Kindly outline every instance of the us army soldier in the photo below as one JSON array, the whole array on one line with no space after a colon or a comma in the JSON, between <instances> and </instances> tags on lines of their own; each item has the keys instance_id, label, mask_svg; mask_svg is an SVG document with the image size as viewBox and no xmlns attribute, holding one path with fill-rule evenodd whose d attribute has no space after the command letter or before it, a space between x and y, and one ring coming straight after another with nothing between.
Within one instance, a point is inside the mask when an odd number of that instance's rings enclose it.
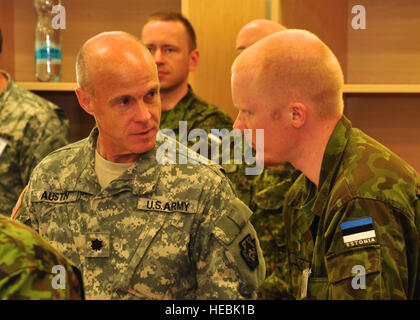
<instances>
[{"instance_id":1,"label":"us army soldier","mask_svg":"<svg viewBox=\"0 0 420 320\"><path fill-rule=\"evenodd\" d=\"M286 30L264 38L241 53L232 67L232 87L233 101L240 111L234 126L241 129L257 127L265 129L264 164L288 162L303 172L292 186L285 200L285 216L286 242L289 271L289 295L299 299L418 299L420 295L419 258L419 223L420 219L419 176L407 163L378 142L352 126L350 121L343 115L343 74L337 58L320 39L311 33L303 30ZM259 105L254 105L249 101L258 101ZM363 286L358 283L363 276Z\"/></svg>"},{"instance_id":2,"label":"us army soldier","mask_svg":"<svg viewBox=\"0 0 420 320\"><path fill-rule=\"evenodd\" d=\"M69 121L61 108L25 89L14 82L6 71L0 70L0 215L9 216L18 198L21 191L28 182L31 172L41 159L49 153L69 143ZM1 51L2 40L0 37L0 53Z\"/></svg>"},{"instance_id":3,"label":"us army soldier","mask_svg":"<svg viewBox=\"0 0 420 320\"><path fill-rule=\"evenodd\" d=\"M22 224L5 217L0 217L0 300L79 300L84 298L82 279L80 271L67 259L55 249L53 248L33 230Z\"/></svg>"},{"instance_id":4,"label":"us army soldier","mask_svg":"<svg viewBox=\"0 0 420 320\"><path fill-rule=\"evenodd\" d=\"M88 138L54 152L44 159L34 172L24 196L21 209L15 213L18 219L30 225L81 268L87 299L240 299L256 297L256 289L264 279L265 265L255 231L249 221L251 211L235 196L229 181L220 171L219 167L201 164L198 156L197 164L177 165L178 156L184 159L194 154L173 140L179 150L172 160L163 165L158 150L162 142L157 142L160 114L159 84L156 66L149 51L133 36L120 32L108 32L96 36L86 42L81 49L76 62L78 85L76 93L82 107L96 119L97 126Z\"/></svg>"}]
</instances>

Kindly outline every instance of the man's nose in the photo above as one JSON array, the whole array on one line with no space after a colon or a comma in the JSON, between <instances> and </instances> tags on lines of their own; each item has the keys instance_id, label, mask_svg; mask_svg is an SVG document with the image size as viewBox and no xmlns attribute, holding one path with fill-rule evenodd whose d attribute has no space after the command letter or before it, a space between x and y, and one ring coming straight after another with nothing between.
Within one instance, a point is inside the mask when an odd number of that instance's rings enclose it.
<instances>
[{"instance_id":1,"label":"man's nose","mask_svg":"<svg viewBox=\"0 0 420 320\"><path fill-rule=\"evenodd\" d=\"M243 132L245 128L245 126L241 118L241 114L239 113L236 118L233 125L233 128L236 129L241 130L239 131Z\"/></svg>"},{"instance_id":2,"label":"man's nose","mask_svg":"<svg viewBox=\"0 0 420 320\"><path fill-rule=\"evenodd\" d=\"M163 53L161 49L157 49L156 51L155 49L154 55L154 59L157 65L158 64L163 64L164 62L164 58Z\"/></svg>"},{"instance_id":3,"label":"man's nose","mask_svg":"<svg viewBox=\"0 0 420 320\"><path fill-rule=\"evenodd\" d=\"M134 120L137 122L148 122L151 118L151 114L147 105L142 101L138 101L137 105L135 109Z\"/></svg>"}]
</instances>

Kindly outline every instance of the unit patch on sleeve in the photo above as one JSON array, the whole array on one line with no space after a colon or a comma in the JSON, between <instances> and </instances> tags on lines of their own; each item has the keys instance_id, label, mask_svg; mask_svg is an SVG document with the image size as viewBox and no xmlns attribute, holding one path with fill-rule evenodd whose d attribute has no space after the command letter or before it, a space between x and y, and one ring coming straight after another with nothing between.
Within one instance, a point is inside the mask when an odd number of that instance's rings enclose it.
<instances>
[{"instance_id":1,"label":"unit patch on sleeve","mask_svg":"<svg viewBox=\"0 0 420 320\"><path fill-rule=\"evenodd\" d=\"M259 265L258 254L256 246L256 240L252 238L250 234L248 234L239 244L241 250L240 252L242 257L245 261L250 269L253 270Z\"/></svg>"},{"instance_id":2,"label":"unit patch on sleeve","mask_svg":"<svg viewBox=\"0 0 420 320\"><path fill-rule=\"evenodd\" d=\"M360 246L362 245L374 243L376 242L376 235L375 231L373 227L373 221L372 217L365 218L344 222L340 224L343 237L344 244L348 247Z\"/></svg>"}]
</instances>

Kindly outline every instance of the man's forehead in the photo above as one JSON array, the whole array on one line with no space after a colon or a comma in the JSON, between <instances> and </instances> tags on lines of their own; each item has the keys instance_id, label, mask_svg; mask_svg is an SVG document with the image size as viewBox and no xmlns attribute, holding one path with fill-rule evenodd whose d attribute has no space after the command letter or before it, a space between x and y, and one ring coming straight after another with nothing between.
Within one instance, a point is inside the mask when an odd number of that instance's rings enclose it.
<instances>
[{"instance_id":1,"label":"man's forehead","mask_svg":"<svg viewBox=\"0 0 420 320\"><path fill-rule=\"evenodd\" d=\"M179 21L168 21L152 20L145 25L142 31L142 38L149 39L153 38L154 39L166 39L169 41L173 39L173 36L185 36L187 39L187 32L183 24Z\"/></svg>"}]
</instances>

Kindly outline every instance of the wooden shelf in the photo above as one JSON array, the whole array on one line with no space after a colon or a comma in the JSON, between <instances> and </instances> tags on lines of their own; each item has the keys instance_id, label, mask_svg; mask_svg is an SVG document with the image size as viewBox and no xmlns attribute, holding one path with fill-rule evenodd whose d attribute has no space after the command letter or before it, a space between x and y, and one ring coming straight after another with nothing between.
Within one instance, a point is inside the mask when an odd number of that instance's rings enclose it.
<instances>
[{"instance_id":1,"label":"wooden shelf","mask_svg":"<svg viewBox=\"0 0 420 320\"><path fill-rule=\"evenodd\" d=\"M390 93L415 94L420 93L420 85L412 84L345 84L344 89L344 93ZM76 82L58 82L54 83L42 82L18 82L18 84L28 90L35 91L74 91L76 88Z\"/></svg>"},{"instance_id":2,"label":"wooden shelf","mask_svg":"<svg viewBox=\"0 0 420 320\"><path fill-rule=\"evenodd\" d=\"M420 85L414 84L345 84L344 89L344 93L420 93Z\"/></svg>"},{"instance_id":3,"label":"wooden shelf","mask_svg":"<svg viewBox=\"0 0 420 320\"><path fill-rule=\"evenodd\" d=\"M53 83L47 82L16 82L20 85L26 89L32 91L74 91L76 88L76 83L74 82L57 82Z\"/></svg>"}]
</instances>

